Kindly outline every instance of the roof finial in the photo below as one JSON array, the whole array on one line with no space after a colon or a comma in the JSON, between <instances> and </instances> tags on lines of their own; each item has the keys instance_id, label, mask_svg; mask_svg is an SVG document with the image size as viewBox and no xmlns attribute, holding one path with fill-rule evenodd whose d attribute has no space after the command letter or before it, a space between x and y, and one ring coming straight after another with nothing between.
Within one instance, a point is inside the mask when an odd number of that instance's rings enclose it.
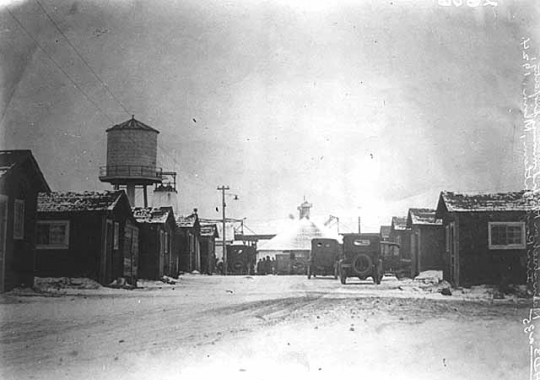
<instances>
[{"instance_id":1,"label":"roof finial","mask_svg":"<svg viewBox=\"0 0 540 380\"><path fill-rule=\"evenodd\" d=\"M134 120L134 115L132 113L132 120Z\"/></svg>"}]
</instances>

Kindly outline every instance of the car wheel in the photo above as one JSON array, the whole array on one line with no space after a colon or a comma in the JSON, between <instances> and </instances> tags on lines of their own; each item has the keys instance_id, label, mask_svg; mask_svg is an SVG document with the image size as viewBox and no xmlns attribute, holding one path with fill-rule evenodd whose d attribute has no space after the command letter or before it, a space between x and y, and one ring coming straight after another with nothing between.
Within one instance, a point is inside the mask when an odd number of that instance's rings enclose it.
<instances>
[{"instance_id":1,"label":"car wheel","mask_svg":"<svg viewBox=\"0 0 540 380\"><path fill-rule=\"evenodd\" d=\"M352 265L352 270L359 278L364 277L364 278L372 274L373 266L373 261L371 257L364 253L362 253L353 258Z\"/></svg>"}]
</instances>

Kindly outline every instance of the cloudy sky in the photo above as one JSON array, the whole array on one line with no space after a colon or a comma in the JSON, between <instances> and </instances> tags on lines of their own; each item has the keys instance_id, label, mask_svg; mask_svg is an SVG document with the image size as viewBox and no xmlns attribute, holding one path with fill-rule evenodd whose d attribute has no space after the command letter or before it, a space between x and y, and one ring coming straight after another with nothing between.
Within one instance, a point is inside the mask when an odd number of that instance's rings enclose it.
<instances>
[{"instance_id":1,"label":"cloudy sky","mask_svg":"<svg viewBox=\"0 0 540 380\"><path fill-rule=\"evenodd\" d=\"M53 190L95 190L111 188L98 180L98 168L106 162L106 128L134 117L158 130L158 165L179 174L180 207L186 212L197 206L204 217L219 218L220 194L215 187L227 184L241 199L228 202L228 216L253 220L287 218L305 197L314 205L312 213L354 218L361 214L366 229L378 229L378 224L389 224L390 215L405 215L408 207L434 207L440 190L469 191L505 191L523 189L522 105L522 38L530 38L533 50L540 46L536 0L492 0L496 5L442 6L438 0L412 1L326 1L252 0L116 1L32 0L0 3L0 52L2 59L0 78L0 144L2 149L32 149Z\"/></svg>"}]
</instances>

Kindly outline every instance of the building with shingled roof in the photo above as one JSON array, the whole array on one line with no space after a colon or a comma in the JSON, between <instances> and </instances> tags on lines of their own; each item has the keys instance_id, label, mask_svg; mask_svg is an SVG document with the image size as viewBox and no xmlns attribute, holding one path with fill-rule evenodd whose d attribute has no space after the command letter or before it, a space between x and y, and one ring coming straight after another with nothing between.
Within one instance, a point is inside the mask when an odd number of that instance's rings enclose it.
<instances>
[{"instance_id":1,"label":"building with shingled roof","mask_svg":"<svg viewBox=\"0 0 540 380\"><path fill-rule=\"evenodd\" d=\"M138 274L139 228L131 210L130 204L124 191L89 192L64 192L40 193L38 199L36 274L41 277L84 277L93 279L104 285L108 285L115 279L124 278L132 285L136 285Z\"/></svg>"},{"instance_id":2,"label":"building with shingled roof","mask_svg":"<svg viewBox=\"0 0 540 380\"><path fill-rule=\"evenodd\" d=\"M178 275L179 267L179 256L174 244L176 229L176 224L174 214L172 207L163 207L157 208L145 207L133 207L132 212L140 227L140 237L139 264L138 268L139 278L153 280L157 280L161 278L165 275L175 277Z\"/></svg>"},{"instance_id":3,"label":"building with shingled roof","mask_svg":"<svg viewBox=\"0 0 540 380\"><path fill-rule=\"evenodd\" d=\"M420 272L428 270L443 270L444 264L444 251L445 237L444 230L441 219L435 219L435 209L419 208L412 208L408 210L407 223L407 227L410 231L411 267L411 277L417 276Z\"/></svg>"},{"instance_id":4,"label":"building with shingled roof","mask_svg":"<svg viewBox=\"0 0 540 380\"><path fill-rule=\"evenodd\" d=\"M19 286L33 286L34 278L34 267L36 238L37 198L39 192L50 192L50 189L40 169L38 164L30 150L2 150L0 154L0 293L7 291Z\"/></svg>"},{"instance_id":5,"label":"building with shingled roof","mask_svg":"<svg viewBox=\"0 0 540 380\"><path fill-rule=\"evenodd\" d=\"M530 233L534 244L534 216L537 208L538 196L524 191L501 193L459 193L444 191L440 193L435 217L441 219L446 232L444 278L456 286L466 286L480 284L523 284L527 282L527 266L529 251L533 253L527 245L527 237Z\"/></svg>"}]
</instances>

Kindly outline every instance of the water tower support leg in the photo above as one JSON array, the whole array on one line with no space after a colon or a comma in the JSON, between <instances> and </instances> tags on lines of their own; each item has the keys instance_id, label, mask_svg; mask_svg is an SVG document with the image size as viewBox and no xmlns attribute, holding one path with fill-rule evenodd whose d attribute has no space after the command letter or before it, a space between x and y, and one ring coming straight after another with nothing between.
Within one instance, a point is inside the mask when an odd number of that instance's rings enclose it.
<instances>
[{"instance_id":1,"label":"water tower support leg","mask_svg":"<svg viewBox=\"0 0 540 380\"><path fill-rule=\"evenodd\" d=\"M133 184L127 184L127 193L128 199L130 203L131 207L135 207L135 185Z\"/></svg>"},{"instance_id":2,"label":"water tower support leg","mask_svg":"<svg viewBox=\"0 0 540 380\"><path fill-rule=\"evenodd\" d=\"M148 206L148 202L147 187L145 184L143 187L144 203L144 207L147 208Z\"/></svg>"}]
</instances>

